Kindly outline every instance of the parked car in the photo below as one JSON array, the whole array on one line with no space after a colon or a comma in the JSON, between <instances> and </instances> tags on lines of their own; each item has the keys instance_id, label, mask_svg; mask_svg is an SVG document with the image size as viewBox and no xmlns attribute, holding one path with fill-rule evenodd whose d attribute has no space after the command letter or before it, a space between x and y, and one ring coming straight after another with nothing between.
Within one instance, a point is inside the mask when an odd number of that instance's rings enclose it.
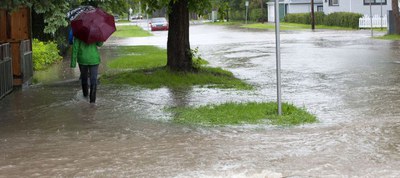
<instances>
[{"instance_id":1,"label":"parked car","mask_svg":"<svg viewBox=\"0 0 400 178\"><path fill-rule=\"evenodd\" d=\"M143 19L143 16L140 14L134 14L136 15L132 15L131 20Z\"/></svg>"},{"instance_id":2,"label":"parked car","mask_svg":"<svg viewBox=\"0 0 400 178\"><path fill-rule=\"evenodd\" d=\"M169 24L167 20L165 20L167 19L163 17L160 17L156 18L152 18L149 23L150 27L151 27L151 31L164 30L168 30L169 28Z\"/></svg>"},{"instance_id":3,"label":"parked car","mask_svg":"<svg viewBox=\"0 0 400 178\"><path fill-rule=\"evenodd\" d=\"M114 20L115 22L119 21L119 15L114 15Z\"/></svg>"}]
</instances>

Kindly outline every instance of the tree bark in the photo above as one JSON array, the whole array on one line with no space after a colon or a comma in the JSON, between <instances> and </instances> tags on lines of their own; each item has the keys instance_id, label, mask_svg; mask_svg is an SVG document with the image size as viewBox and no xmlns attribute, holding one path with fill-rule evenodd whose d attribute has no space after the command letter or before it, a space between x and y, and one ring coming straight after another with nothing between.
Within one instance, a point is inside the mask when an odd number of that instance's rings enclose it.
<instances>
[{"instance_id":1,"label":"tree bark","mask_svg":"<svg viewBox=\"0 0 400 178\"><path fill-rule=\"evenodd\" d=\"M398 34L400 34L400 16L399 11L398 0L392 0L392 11L394 18L395 33Z\"/></svg>"},{"instance_id":2,"label":"tree bark","mask_svg":"<svg viewBox=\"0 0 400 178\"><path fill-rule=\"evenodd\" d=\"M192 71L193 69L192 61L192 57L190 49L189 36L189 17L188 0L179 0L175 2L171 0L169 6L170 6L169 19L169 26L167 48L167 67L174 71Z\"/></svg>"}]
</instances>

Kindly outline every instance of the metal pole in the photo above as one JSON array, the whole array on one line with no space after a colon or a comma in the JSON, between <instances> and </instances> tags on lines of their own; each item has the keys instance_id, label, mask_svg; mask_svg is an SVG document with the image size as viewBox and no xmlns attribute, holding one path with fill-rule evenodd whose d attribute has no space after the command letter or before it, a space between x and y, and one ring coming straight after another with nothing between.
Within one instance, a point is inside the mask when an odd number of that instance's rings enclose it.
<instances>
[{"instance_id":1,"label":"metal pole","mask_svg":"<svg viewBox=\"0 0 400 178\"><path fill-rule=\"evenodd\" d=\"M381 0L380 4L381 8L381 16L380 20L381 24L381 31L383 28L383 12L382 8L383 4L382 5L383 1L384 0Z\"/></svg>"},{"instance_id":2,"label":"metal pole","mask_svg":"<svg viewBox=\"0 0 400 178\"><path fill-rule=\"evenodd\" d=\"M373 37L373 26L372 21L373 23L372 18L372 5L370 0L369 4L370 8L370 16L371 30L371 37Z\"/></svg>"},{"instance_id":3,"label":"metal pole","mask_svg":"<svg viewBox=\"0 0 400 178\"><path fill-rule=\"evenodd\" d=\"M276 68L277 80L277 99L278 111L278 115L282 115L281 98L281 62L280 57L281 59L280 50L280 27L279 8L279 0L275 0L275 26L276 44L276 64L277 70Z\"/></svg>"}]
</instances>

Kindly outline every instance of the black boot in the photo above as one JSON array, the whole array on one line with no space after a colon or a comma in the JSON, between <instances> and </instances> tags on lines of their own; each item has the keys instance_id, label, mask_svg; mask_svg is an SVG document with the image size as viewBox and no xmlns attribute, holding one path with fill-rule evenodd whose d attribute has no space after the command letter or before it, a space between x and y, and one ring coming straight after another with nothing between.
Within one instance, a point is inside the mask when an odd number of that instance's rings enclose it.
<instances>
[{"instance_id":1,"label":"black boot","mask_svg":"<svg viewBox=\"0 0 400 178\"><path fill-rule=\"evenodd\" d=\"M88 85L86 84L87 85L82 85L83 96L86 97L88 96L88 91L89 93L88 89Z\"/></svg>"},{"instance_id":2,"label":"black boot","mask_svg":"<svg viewBox=\"0 0 400 178\"><path fill-rule=\"evenodd\" d=\"M97 85L90 85L90 103L95 103L96 99L96 95Z\"/></svg>"}]
</instances>

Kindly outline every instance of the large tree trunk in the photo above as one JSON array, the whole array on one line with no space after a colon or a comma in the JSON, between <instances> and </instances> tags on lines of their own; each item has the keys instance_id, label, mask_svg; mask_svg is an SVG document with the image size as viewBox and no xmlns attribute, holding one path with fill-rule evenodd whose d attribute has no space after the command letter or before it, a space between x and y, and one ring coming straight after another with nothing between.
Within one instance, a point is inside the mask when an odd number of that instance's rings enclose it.
<instances>
[{"instance_id":1,"label":"large tree trunk","mask_svg":"<svg viewBox=\"0 0 400 178\"><path fill-rule=\"evenodd\" d=\"M179 0L175 2L171 0L169 5L171 9L169 15L169 26L167 48L167 67L175 71L189 71L193 70L192 61L192 57L190 49L189 36L189 17L188 0Z\"/></svg>"},{"instance_id":2,"label":"large tree trunk","mask_svg":"<svg viewBox=\"0 0 400 178\"><path fill-rule=\"evenodd\" d=\"M400 34L400 18L399 11L398 0L392 0L392 12L394 17L394 21L395 31L396 29L395 33L397 34Z\"/></svg>"}]
</instances>

